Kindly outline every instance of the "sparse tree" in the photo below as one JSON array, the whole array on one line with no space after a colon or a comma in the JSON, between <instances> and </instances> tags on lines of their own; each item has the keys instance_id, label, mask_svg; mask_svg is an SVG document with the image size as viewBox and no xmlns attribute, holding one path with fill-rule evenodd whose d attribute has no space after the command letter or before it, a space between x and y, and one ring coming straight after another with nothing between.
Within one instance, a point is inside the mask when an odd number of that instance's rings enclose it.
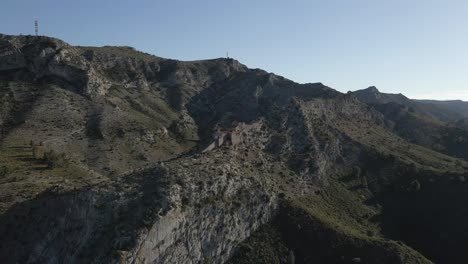
<instances>
[{"instance_id":1,"label":"sparse tree","mask_svg":"<svg viewBox=\"0 0 468 264\"><path fill-rule=\"evenodd\" d=\"M415 192L420 191L421 187L421 186L420 182L416 179L414 180L410 183L410 187L409 185L408 191L413 192Z\"/></svg>"}]
</instances>

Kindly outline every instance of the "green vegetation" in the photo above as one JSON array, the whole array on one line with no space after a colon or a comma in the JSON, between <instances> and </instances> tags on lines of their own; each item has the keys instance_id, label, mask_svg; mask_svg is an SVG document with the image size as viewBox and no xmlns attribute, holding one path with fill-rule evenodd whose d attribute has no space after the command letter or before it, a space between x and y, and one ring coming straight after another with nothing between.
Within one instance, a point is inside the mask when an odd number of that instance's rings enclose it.
<instances>
[{"instance_id":1,"label":"green vegetation","mask_svg":"<svg viewBox=\"0 0 468 264\"><path fill-rule=\"evenodd\" d=\"M88 185L104 180L106 178L97 177L83 168L65 159L64 153L60 154L54 151L41 150L43 155L39 156L35 156L33 152L34 146L31 146L30 139L25 139L17 137L9 137L0 150L0 189L0 193L10 198L0 200L0 214L14 204L26 200L32 199L49 189L56 186L60 186L61 191L76 190Z\"/></svg>"},{"instance_id":2,"label":"green vegetation","mask_svg":"<svg viewBox=\"0 0 468 264\"><path fill-rule=\"evenodd\" d=\"M230 263L294 263L289 261L294 258L299 263L353 263L358 259L365 263L432 263L414 250L400 242L390 240L382 234L380 223L374 220L378 218L381 212L380 207L366 205L372 198L372 194L366 189L355 190L352 186L359 183L359 177L351 181L349 177L353 178L357 175L350 175L330 180L330 185L316 195L294 198L283 203L278 220L258 231L241 245Z\"/></svg>"},{"instance_id":3,"label":"green vegetation","mask_svg":"<svg viewBox=\"0 0 468 264\"><path fill-rule=\"evenodd\" d=\"M0 177L5 177L9 172L9 171L7 167L8 166L0 165Z\"/></svg>"},{"instance_id":4,"label":"green vegetation","mask_svg":"<svg viewBox=\"0 0 468 264\"><path fill-rule=\"evenodd\" d=\"M263 227L251 236L239 246L238 251L229 262L229 264L249 264L253 263L260 264L271 264L294 263L294 254L288 248L283 241L281 233L275 225L268 225Z\"/></svg>"},{"instance_id":5,"label":"green vegetation","mask_svg":"<svg viewBox=\"0 0 468 264\"><path fill-rule=\"evenodd\" d=\"M82 47L78 47L84 51L91 51L95 52L99 54L126 57L138 59L146 61L154 61L160 59L159 57L152 55L148 53L137 51L135 48L127 46L112 46L94 47L90 47L80 46Z\"/></svg>"},{"instance_id":6,"label":"green vegetation","mask_svg":"<svg viewBox=\"0 0 468 264\"><path fill-rule=\"evenodd\" d=\"M68 161L67 160L64 153L57 153L57 152L53 150L50 150L44 153L44 160L49 167L49 168L53 168L66 167Z\"/></svg>"},{"instance_id":7,"label":"green vegetation","mask_svg":"<svg viewBox=\"0 0 468 264\"><path fill-rule=\"evenodd\" d=\"M294 208L302 208L315 217L319 221L326 225L332 226L351 236L363 239L369 239L367 235L368 231L372 231L375 234L380 234L380 229L378 225L369 220L379 213L378 209L364 204L365 201L371 199L371 194L365 190L353 192L349 190L341 182L332 179L328 187L318 195L297 198L290 203Z\"/></svg>"},{"instance_id":8,"label":"green vegetation","mask_svg":"<svg viewBox=\"0 0 468 264\"><path fill-rule=\"evenodd\" d=\"M209 256L203 256L203 264L213 264L213 261L211 257Z\"/></svg>"},{"instance_id":9,"label":"green vegetation","mask_svg":"<svg viewBox=\"0 0 468 264\"><path fill-rule=\"evenodd\" d=\"M362 123L361 127L357 127L355 122L348 122L346 120L338 124L339 128L343 130L348 135L355 140L361 143L367 147L378 156L394 157L405 164L415 166L420 169L427 169L440 172L463 172L468 165L468 163L453 157L428 149L418 145L411 144L399 137L393 134L383 127ZM367 133L363 133L363 129L367 131Z\"/></svg>"}]
</instances>

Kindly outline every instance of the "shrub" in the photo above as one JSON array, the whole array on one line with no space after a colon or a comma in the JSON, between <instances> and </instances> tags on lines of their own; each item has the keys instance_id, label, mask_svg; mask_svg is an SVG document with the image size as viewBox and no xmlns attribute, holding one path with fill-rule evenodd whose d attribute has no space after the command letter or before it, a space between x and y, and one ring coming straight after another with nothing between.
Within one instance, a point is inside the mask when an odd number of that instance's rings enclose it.
<instances>
[{"instance_id":1,"label":"shrub","mask_svg":"<svg viewBox=\"0 0 468 264\"><path fill-rule=\"evenodd\" d=\"M411 182L409 187L408 190L412 192L416 192L420 190L421 189L421 185L419 181L415 179Z\"/></svg>"},{"instance_id":2,"label":"shrub","mask_svg":"<svg viewBox=\"0 0 468 264\"><path fill-rule=\"evenodd\" d=\"M149 159L144 155L145 154L140 153L136 155L136 159L141 161L145 161Z\"/></svg>"},{"instance_id":3,"label":"shrub","mask_svg":"<svg viewBox=\"0 0 468 264\"><path fill-rule=\"evenodd\" d=\"M43 146L39 145L36 145L32 147L33 155L34 159L39 160L40 160L44 159L45 155L45 151Z\"/></svg>"},{"instance_id":4,"label":"shrub","mask_svg":"<svg viewBox=\"0 0 468 264\"><path fill-rule=\"evenodd\" d=\"M8 168L6 166L0 165L0 177L2 177L6 176L9 172Z\"/></svg>"},{"instance_id":5,"label":"shrub","mask_svg":"<svg viewBox=\"0 0 468 264\"><path fill-rule=\"evenodd\" d=\"M148 209L144 215L142 221L143 225L148 228L151 228L154 223L155 216L153 215L155 214L154 210L150 209Z\"/></svg>"},{"instance_id":6,"label":"shrub","mask_svg":"<svg viewBox=\"0 0 468 264\"><path fill-rule=\"evenodd\" d=\"M209 256L203 256L203 264L211 264L213 263L213 259Z\"/></svg>"},{"instance_id":7,"label":"shrub","mask_svg":"<svg viewBox=\"0 0 468 264\"><path fill-rule=\"evenodd\" d=\"M288 264L292 264L296 263L296 259L293 251L289 251Z\"/></svg>"},{"instance_id":8,"label":"shrub","mask_svg":"<svg viewBox=\"0 0 468 264\"><path fill-rule=\"evenodd\" d=\"M44 159L48 166L52 168L63 167L66 161L65 156L63 153L58 153L52 150L49 151L44 153Z\"/></svg>"},{"instance_id":9,"label":"shrub","mask_svg":"<svg viewBox=\"0 0 468 264\"><path fill-rule=\"evenodd\" d=\"M361 184L364 188L368 188L368 184L367 177L365 175L361 175L360 180L361 178Z\"/></svg>"},{"instance_id":10,"label":"shrub","mask_svg":"<svg viewBox=\"0 0 468 264\"><path fill-rule=\"evenodd\" d=\"M353 172L356 177L359 178L361 175L362 171L360 167L358 166L354 166L353 168Z\"/></svg>"}]
</instances>

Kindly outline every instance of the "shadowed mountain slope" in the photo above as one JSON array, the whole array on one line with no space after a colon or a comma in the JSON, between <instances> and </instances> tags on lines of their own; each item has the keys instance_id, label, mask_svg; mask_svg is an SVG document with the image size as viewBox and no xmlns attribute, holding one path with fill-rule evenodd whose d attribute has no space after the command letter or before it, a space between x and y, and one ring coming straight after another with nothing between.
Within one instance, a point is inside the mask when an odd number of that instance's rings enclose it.
<instances>
[{"instance_id":1,"label":"shadowed mountain slope","mask_svg":"<svg viewBox=\"0 0 468 264\"><path fill-rule=\"evenodd\" d=\"M454 102L453 106L450 101L439 101L417 100L410 99L402 94L397 94L381 93L376 87L372 86L368 88L351 92L363 102L370 104L380 104L395 103L406 107L412 111L443 122L452 121L465 117L468 113L465 111L459 111L460 107L456 107L454 106L459 105Z\"/></svg>"},{"instance_id":2,"label":"shadowed mountain slope","mask_svg":"<svg viewBox=\"0 0 468 264\"><path fill-rule=\"evenodd\" d=\"M387 125L396 133L410 142L450 155L465 159L468 159L468 132L467 128L464 124L463 111L451 111L455 109L438 106L444 104L440 101L425 102L409 99L403 95L399 94L389 94L381 93L374 87L369 88L352 93L360 100L368 104L384 115L387 121Z\"/></svg>"}]
</instances>

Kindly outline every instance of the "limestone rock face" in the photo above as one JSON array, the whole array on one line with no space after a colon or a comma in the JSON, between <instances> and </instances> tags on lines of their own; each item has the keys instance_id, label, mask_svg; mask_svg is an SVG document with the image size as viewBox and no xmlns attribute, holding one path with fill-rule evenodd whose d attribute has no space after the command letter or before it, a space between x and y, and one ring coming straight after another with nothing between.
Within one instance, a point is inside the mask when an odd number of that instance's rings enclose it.
<instances>
[{"instance_id":1,"label":"limestone rock face","mask_svg":"<svg viewBox=\"0 0 468 264\"><path fill-rule=\"evenodd\" d=\"M382 146L424 165L434 160L422 158L414 159L414 153L387 129L383 115L350 95L344 95L320 83L300 84L258 69L250 69L233 59L219 59L185 62L161 58L137 51L130 47L75 47L56 39L45 37L0 35L0 157L2 177L0 205L0 263L225 263L237 250L239 245L263 225L272 221L278 213L281 203L299 197L320 193L320 189L327 187L332 176L340 175L365 162L368 156ZM232 143L214 147L203 153L213 140L213 134L219 128L236 135ZM29 154L39 147L44 154L41 159Z\"/></svg>"},{"instance_id":2,"label":"limestone rock face","mask_svg":"<svg viewBox=\"0 0 468 264\"><path fill-rule=\"evenodd\" d=\"M131 263L197 263L201 261L210 260L214 263L223 263L229 259L237 245L263 224L267 223L274 216L277 206L276 197L262 188L255 188L249 180L231 178L226 175L216 175L212 182L204 182L201 188L194 183L189 183L188 190L182 191L180 186L172 187L172 197L175 201L172 208L149 228L140 233L138 244L135 248L126 254L125 260ZM183 195L185 203L189 200L198 202L186 204L180 200Z\"/></svg>"}]
</instances>

